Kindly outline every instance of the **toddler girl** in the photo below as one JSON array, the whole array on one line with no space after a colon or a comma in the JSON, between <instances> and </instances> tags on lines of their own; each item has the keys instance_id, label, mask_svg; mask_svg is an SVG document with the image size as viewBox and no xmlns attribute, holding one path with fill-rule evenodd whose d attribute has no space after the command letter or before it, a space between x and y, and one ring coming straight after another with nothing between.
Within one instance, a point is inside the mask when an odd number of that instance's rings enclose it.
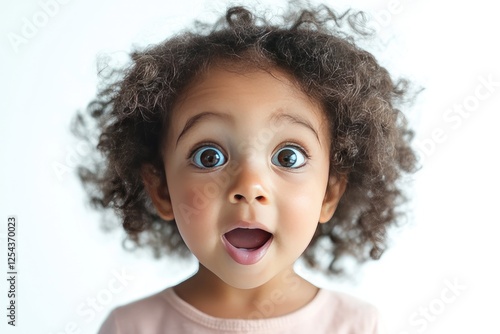
<instances>
[{"instance_id":1,"label":"toddler girl","mask_svg":"<svg viewBox=\"0 0 500 334\"><path fill-rule=\"evenodd\" d=\"M198 271L183 282L140 300L114 309L101 327L101 334L122 333L378 333L379 320L374 306L346 294L318 288L294 272L293 264L301 256L310 267L331 274L342 274L341 260L349 256L361 261L379 258L385 248L386 233L398 216L396 206L404 198L396 183L402 174L415 171L415 156L409 145L411 134L397 105L406 92L405 81L394 82L371 54L359 48L340 28L346 23L361 34L360 13L339 15L325 6L314 8L289 10L280 25L259 17L243 7L233 7L213 26L198 24L194 30L177 35L162 43L132 54L132 66L113 76L88 108L99 129L99 150L105 158L101 163L80 170L80 176L96 209L113 209L119 214L130 239L140 246L151 246L156 256L164 254L194 255L199 263ZM86 137L85 117L79 116L76 124L80 135Z\"/></svg>"}]
</instances>

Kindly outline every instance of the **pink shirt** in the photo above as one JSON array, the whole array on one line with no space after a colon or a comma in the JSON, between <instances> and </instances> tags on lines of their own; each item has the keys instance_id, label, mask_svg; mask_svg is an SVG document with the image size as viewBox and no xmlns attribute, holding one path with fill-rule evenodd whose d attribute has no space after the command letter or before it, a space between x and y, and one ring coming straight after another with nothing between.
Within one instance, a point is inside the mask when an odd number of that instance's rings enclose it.
<instances>
[{"instance_id":1,"label":"pink shirt","mask_svg":"<svg viewBox=\"0 0 500 334\"><path fill-rule=\"evenodd\" d=\"M291 313L278 317L262 319L226 319L213 317L198 310L177 296L172 288L167 288L159 293L114 309L102 325L99 334L131 334L198 333L202 334L217 333L252 333L257 334L298 333L302 334L306 333L365 334L381 333L377 329L379 325L377 308L354 297L343 293L320 289L314 299L303 307Z\"/></svg>"}]
</instances>

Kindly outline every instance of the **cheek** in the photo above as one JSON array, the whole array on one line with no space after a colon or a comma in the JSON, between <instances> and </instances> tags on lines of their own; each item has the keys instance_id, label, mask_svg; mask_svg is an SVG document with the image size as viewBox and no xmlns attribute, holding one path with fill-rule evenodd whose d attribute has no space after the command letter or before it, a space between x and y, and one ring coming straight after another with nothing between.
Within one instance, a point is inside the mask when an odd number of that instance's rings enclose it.
<instances>
[{"instance_id":1,"label":"cheek","mask_svg":"<svg viewBox=\"0 0 500 334\"><path fill-rule=\"evenodd\" d=\"M321 205L323 197L319 191L314 191L314 186L309 188L303 188L287 192L287 196L283 198L280 211L282 216L282 222L286 225L286 229L291 232L304 232L310 229L314 230L318 222L320 213Z\"/></svg>"},{"instance_id":2,"label":"cheek","mask_svg":"<svg viewBox=\"0 0 500 334\"><path fill-rule=\"evenodd\" d=\"M204 192L204 187L198 183L192 184L187 181L182 183L182 185L172 192L171 196L176 220L180 225L198 224L202 218L208 218L206 215L208 210L209 210L212 199L209 192Z\"/></svg>"},{"instance_id":3,"label":"cheek","mask_svg":"<svg viewBox=\"0 0 500 334\"><path fill-rule=\"evenodd\" d=\"M190 248L203 242L203 238L209 235L217 228L211 222L217 221L215 215L217 211L214 201L213 190L209 183L194 182L184 178L181 182L176 182L170 190L175 219L180 232L184 240Z\"/></svg>"}]
</instances>

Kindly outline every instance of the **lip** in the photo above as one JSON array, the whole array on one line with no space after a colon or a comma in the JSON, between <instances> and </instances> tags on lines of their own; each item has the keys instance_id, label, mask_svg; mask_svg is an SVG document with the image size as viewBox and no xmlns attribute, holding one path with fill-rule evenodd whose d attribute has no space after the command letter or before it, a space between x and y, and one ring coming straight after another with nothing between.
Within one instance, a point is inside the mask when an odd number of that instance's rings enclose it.
<instances>
[{"instance_id":1,"label":"lip","mask_svg":"<svg viewBox=\"0 0 500 334\"><path fill-rule=\"evenodd\" d=\"M273 240L274 235L267 227L260 223L255 221L251 222L240 220L234 225L233 225L223 233L221 237L224 247L233 260L238 263L244 265L250 265L254 264L258 262L263 258L270 246ZM260 229L269 233L272 236L261 247L254 249L248 249L238 248L234 246L226 239L225 234L237 228L252 229Z\"/></svg>"},{"instance_id":2,"label":"lip","mask_svg":"<svg viewBox=\"0 0 500 334\"><path fill-rule=\"evenodd\" d=\"M225 235L222 235L222 241L225 248L227 252L235 262L244 265L250 265L254 264L258 262L263 258L271 244L273 240L273 236L272 234L268 241L260 247L255 249L244 249L235 247L226 239Z\"/></svg>"},{"instance_id":3,"label":"lip","mask_svg":"<svg viewBox=\"0 0 500 334\"><path fill-rule=\"evenodd\" d=\"M238 228L251 229L260 229L265 231L271 234L273 234L266 226L258 222L251 222L240 220L234 225L233 225L223 233L223 235L233 230Z\"/></svg>"}]
</instances>

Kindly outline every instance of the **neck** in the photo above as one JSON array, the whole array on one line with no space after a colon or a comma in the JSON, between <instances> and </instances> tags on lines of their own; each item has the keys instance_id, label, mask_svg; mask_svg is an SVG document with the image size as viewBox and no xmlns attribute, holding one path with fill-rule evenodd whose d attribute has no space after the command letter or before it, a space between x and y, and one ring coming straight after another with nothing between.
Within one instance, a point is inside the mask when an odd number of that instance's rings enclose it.
<instances>
[{"instance_id":1,"label":"neck","mask_svg":"<svg viewBox=\"0 0 500 334\"><path fill-rule=\"evenodd\" d=\"M173 288L178 296L199 310L209 315L224 318L242 318L246 319L259 318L267 318L279 316L292 312L304 306L312 300L318 291L316 287L295 273L292 267L288 268L266 283L258 287L249 289L239 289L227 284L200 263L198 273Z\"/></svg>"}]
</instances>

